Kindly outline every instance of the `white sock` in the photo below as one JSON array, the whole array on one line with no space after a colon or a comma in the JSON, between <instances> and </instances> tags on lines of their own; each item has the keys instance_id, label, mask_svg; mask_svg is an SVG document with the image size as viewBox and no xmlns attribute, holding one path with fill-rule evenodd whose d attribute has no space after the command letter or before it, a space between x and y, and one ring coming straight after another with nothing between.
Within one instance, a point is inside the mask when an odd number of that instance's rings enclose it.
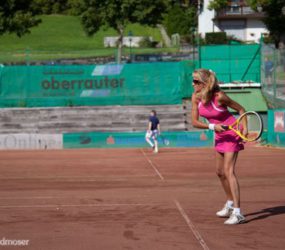
<instances>
[{"instance_id":1,"label":"white sock","mask_svg":"<svg viewBox=\"0 0 285 250\"><path fill-rule=\"evenodd\" d=\"M227 200L226 204L228 208L232 208L234 203L232 200Z\"/></svg>"},{"instance_id":2,"label":"white sock","mask_svg":"<svg viewBox=\"0 0 285 250\"><path fill-rule=\"evenodd\" d=\"M155 149L158 150L158 144L157 140L154 141Z\"/></svg>"},{"instance_id":3,"label":"white sock","mask_svg":"<svg viewBox=\"0 0 285 250\"><path fill-rule=\"evenodd\" d=\"M233 213L237 215L241 214L240 213L240 208L234 208Z\"/></svg>"}]
</instances>

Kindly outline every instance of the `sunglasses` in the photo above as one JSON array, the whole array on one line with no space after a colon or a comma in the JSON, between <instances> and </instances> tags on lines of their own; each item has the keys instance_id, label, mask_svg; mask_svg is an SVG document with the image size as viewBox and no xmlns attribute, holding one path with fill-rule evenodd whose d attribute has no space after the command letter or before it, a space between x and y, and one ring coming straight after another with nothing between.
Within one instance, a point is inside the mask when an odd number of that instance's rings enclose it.
<instances>
[{"instance_id":1,"label":"sunglasses","mask_svg":"<svg viewBox=\"0 0 285 250\"><path fill-rule=\"evenodd\" d=\"M203 82L196 79L193 79L193 84L198 85L203 84Z\"/></svg>"}]
</instances>

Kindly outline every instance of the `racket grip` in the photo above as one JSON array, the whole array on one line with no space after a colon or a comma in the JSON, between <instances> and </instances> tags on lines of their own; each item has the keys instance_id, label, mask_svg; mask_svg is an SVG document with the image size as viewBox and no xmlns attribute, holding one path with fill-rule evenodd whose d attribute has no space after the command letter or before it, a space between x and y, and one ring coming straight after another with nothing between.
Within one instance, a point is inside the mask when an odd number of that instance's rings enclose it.
<instances>
[{"instance_id":1,"label":"racket grip","mask_svg":"<svg viewBox=\"0 0 285 250\"><path fill-rule=\"evenodd\" d=\"M222 128L226 130L229 130L229 126L225 125L221 125Z\"/></svg>"}]
</instances>

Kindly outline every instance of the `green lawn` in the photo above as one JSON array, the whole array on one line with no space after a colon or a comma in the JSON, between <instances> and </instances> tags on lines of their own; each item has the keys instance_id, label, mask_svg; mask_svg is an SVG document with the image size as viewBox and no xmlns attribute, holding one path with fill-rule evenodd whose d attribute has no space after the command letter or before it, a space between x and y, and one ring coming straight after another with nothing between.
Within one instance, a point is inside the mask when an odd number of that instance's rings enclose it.
<instances>
[{"instance_id":1,"label":"green lawn","mask_svg":"<svg viewBox=\"0 0 285 250\"><path fill-rule=\"evenodd\" d=\"M73 16L53 15L49 16L41 16L42 23L38 26L31 29L31 33L20 38L15 35L5 35L0 37L0 62L12 62L30 60L44 60L64 58L72 58L98 56L111 55L115 55L116 51L114 48L104 48L103 43L104 36L116 36L116 31L112 29L102 29L93 36L89 37L85 34L78 17ZM158 41L162 40L159 29L150 27L132 24L126 28L125 35L131 30L134 36L152 36L154 40ZM133 49L133 53L139 53L169 51L173 51L176 49ZM127 48L124 53L128 53Z\"/></svg>"}]
</instances>

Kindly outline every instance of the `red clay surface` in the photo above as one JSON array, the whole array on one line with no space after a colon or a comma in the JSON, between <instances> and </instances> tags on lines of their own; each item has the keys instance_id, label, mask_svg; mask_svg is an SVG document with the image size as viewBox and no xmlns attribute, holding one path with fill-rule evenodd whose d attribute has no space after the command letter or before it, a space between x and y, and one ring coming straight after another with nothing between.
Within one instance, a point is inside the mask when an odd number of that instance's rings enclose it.
<instances>
[{"instance_id":1,"label":"red clay surface","mask_svg":"<svg viewBox=\"0 0 285 250\"><path fill-rule=\"evenodd\" d=\"M242 210L247 219L247 223L235 226L227 226L223 224L224 220L216 217L214 213L224 205L225 198L218 180L215 174L213 149L162 149L158 156L145 149L122 149L118 150L102 149L47 151L0 151L0 239L29 239L29 245L20 249L50 250L93 249L99 250L136 249L156 250L217 249L285 249L285 150L272 148L250 147L240 154L237 167L241 187L242 201ZM15 247L4 247L0 245L0 249L15 249Z\"/></svg>"}]
</instances>

